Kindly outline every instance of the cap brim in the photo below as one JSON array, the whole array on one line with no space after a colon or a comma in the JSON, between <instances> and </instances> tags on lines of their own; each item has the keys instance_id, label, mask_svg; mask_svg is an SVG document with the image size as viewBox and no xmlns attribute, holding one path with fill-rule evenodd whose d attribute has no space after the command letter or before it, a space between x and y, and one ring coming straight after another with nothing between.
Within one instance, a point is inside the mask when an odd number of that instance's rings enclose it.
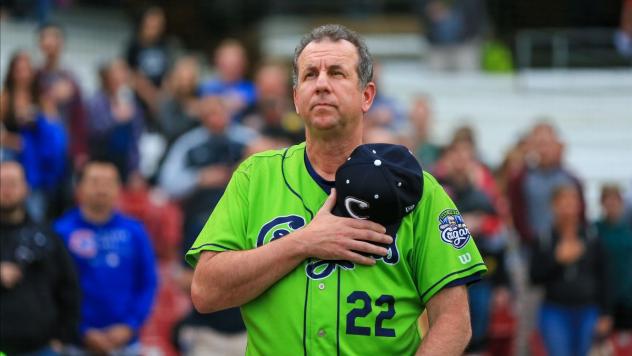
<instances>
[{"instance_id":1,"label":"cap brim","mask_svg":"<svg viewBox=\"0 0 632 356\"><path fill-rule=\"evenodd\" d=\"M386 229L386 233L394 238L395 238L396 235L398 230L401 225L402 220L400 220L396 222L391 224L385 224L387 225L382 224ZM337 204L336 204L332 210L331 213L334 215L342 217L350 217L349 215L344 208Z\"/></svg>"}]
</instances>

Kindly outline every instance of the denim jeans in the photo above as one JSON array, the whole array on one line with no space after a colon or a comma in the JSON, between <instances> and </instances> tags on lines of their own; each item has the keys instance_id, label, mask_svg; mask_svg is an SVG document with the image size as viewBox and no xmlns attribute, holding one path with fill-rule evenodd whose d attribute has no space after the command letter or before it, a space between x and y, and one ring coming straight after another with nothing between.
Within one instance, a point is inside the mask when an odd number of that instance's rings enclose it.
<instances>
[{"instance_id":1,"label":"denim jeans","mask_svg":"<svg viewBox=\"0 0 632 356\"><path fill-rule=\"evenodd\" d=\"M597 306L580 306L576 307L564 306L548 302L544 302L541 307L539 325L541 335L549 355L562 356L587 356L593 340L593 333L598 317L598 310Z\"/></svg>"}]
</instances>

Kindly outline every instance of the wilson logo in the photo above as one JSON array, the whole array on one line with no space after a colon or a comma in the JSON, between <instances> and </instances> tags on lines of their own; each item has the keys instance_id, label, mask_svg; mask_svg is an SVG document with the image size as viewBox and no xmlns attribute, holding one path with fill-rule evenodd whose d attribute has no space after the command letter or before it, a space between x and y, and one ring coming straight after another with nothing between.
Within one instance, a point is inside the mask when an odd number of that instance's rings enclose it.
<instances>
[{"instance_id":1,"label":"wilson logo","mask_svg":"<svg viewBox=\"0 0 632 356\"><path fill-rule=\"evenodd\" d=\"M471 262L472 258L469 252L458 256L459 259L462 264L466 264L470 262Z\"/></svg>"}]
</instances>

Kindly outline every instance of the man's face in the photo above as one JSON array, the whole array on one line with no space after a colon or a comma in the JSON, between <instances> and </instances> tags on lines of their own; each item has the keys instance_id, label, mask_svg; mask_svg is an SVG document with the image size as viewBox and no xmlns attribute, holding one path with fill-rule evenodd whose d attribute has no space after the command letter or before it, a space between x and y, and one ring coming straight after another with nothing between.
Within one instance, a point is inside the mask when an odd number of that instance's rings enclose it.
<instances>
[{"instance_id":1,"label":"man's face","mask_svg":"<svg viewBox=\"0 0 632 356\"><path fill-rule=\"evenodd\" d=\"M543 129L535 131L532 137L532 143L536 153L538 154L540 161L540 166L547 167L555 166L560 164L563 147L556 135L552 132Z\"/></svg>"},{"instance_id":2,"label":"man's face","mask_svg":"<svg viewBox=\"0 0 632 356\"><path fill-rule=\"evenodd\" d=\"M267 66L260 69L257 74L255 82L258 98L278 98L285 99L288 95L288 73L282 67L276 66Z\"/></svg>"},{"instance_id":3,"label":"man's face","mask_svg":"<svg viewBox=\"0 0 632 356\"><path fill-rule=\"evenodd\" d=\"M294 102L297 113L304 119L308 130L317 131L344 130L350 126L360 125L364 114L370 109L375 93L375 85L371 81L366 88L360 88L357 70L359 59L357 50L353 44L344 40L334 42L328 39L324 39L319 42L311 42L304 49L298 58L297 65L298 78L294 93Z\"/></svg>"},{"instance_id":4,"label":"man's face","mask_svg":"<svg viewBox=\"0 0 632 356\"><path fill-rule=\"evenodd\" d=\"M142 32L141 36L145 39L150 42L156 41L163 34L165 27L165 21L164 14L158 11L154 11L147 14L143 21L142 28Z\"/></svg>"},{"instance_id":5,"label":"man's face","mask_svg":"<svg viewBox=\"0 0 632 356\"><path fill-rule=\"evenodd\" d=\"M197 63L193 60L186 58L177 62L171 78L171 82L173 86L173 90L177 93L187 94L194 91L196 89L199 76L199 69Z\"/></svg>"},{"instance_id":6,"label":"man's face","mask_svg":"<svg viewBox=\"0 0 632 356\"><path fill-rule=\"evenodd\" d=\"M6 162L0 164L0 210L4 212L12 211L22 206L27 196L28 190L23 170L19 164L14 162Z\"/></svg>"},{"instance_id":7,"label":"man's face","mask_svg":"<svg viewBox=\"0 0 632 356\"><path fill-rule=\"evenodd\" d=\"M57 57L60 53L63 46L63 36L61 32L58 28L50 27L45 29L41 32L40 37L39 45L42 52L46 57Z\"/></svg>"},{"instance_id":8,"label":"man's face","mask_svg":"<svg viewBox=\"0 0 632 356\"><path fill-rule=\"evenodd\" d=\"M230 117L225 105L220 98L214 97L208 97L201 102L200 114L202 123L210 132L219 134L224 132L230 121Z\"/></svg>"},{"instance_id":9,"label":"man's face","mask_svg":"<svg viewBox=\"0 0 632 356\"><path fill-rule=\"evenodd\" d=\"M78 186L78 197L80 205L93 209L102 211L106 210L111 211L115 206L120 190L120 183L118 173L114 165L105 163L90 163L85 169L83 177Z\"/></svg>"},{"instance_id":10,"label":"man's face","mask_svg":"<svg viewBox=\"0 0 632 356\"><path fill-rule=\"evenodd\" d=\"M411 110L409 115L411 123L417 132L420 137L424 137L428 135L430 120L430 109L428 101L424 98L417 98L414 102Z\"/></svg>"},{"instance_id":11,"label":"man's face","mask_svg":"<svg viewBox=\"0 0 632 356\"><path fill-rule=\"evenodd\" d=\"M218 50L216 56L216 64L220 77L227 82L235 82L242 79L246 70L247 63L245 50L240 46L235 44L233 45L227 45L219 49Z\"/></svg>"}]
</instances>

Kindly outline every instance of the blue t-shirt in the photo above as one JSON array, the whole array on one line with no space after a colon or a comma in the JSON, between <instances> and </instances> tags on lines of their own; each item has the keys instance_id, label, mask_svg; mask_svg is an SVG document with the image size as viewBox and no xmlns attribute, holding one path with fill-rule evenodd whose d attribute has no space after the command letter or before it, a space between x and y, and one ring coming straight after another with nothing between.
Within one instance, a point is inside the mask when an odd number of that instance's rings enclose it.
<instances>
[{"instance_id":1,"label":"blue t-shirt","mask_svg":"<svg viewBox=\"0 0 632 356\"><path fill-rule=\"evenodd\" d=\"M57 220L54 227L63 240L76 265L82 291L82 311L80 329L82 336L89 328L102 328L115 324L123 323L132 328L137 336L132 341L137 339L138 330L150 313L157 285L156 266L152 245L141 223L115 212L107 223L96 225L86 220L79 209L76 208Z\"/></svg>"}]
</instances>

